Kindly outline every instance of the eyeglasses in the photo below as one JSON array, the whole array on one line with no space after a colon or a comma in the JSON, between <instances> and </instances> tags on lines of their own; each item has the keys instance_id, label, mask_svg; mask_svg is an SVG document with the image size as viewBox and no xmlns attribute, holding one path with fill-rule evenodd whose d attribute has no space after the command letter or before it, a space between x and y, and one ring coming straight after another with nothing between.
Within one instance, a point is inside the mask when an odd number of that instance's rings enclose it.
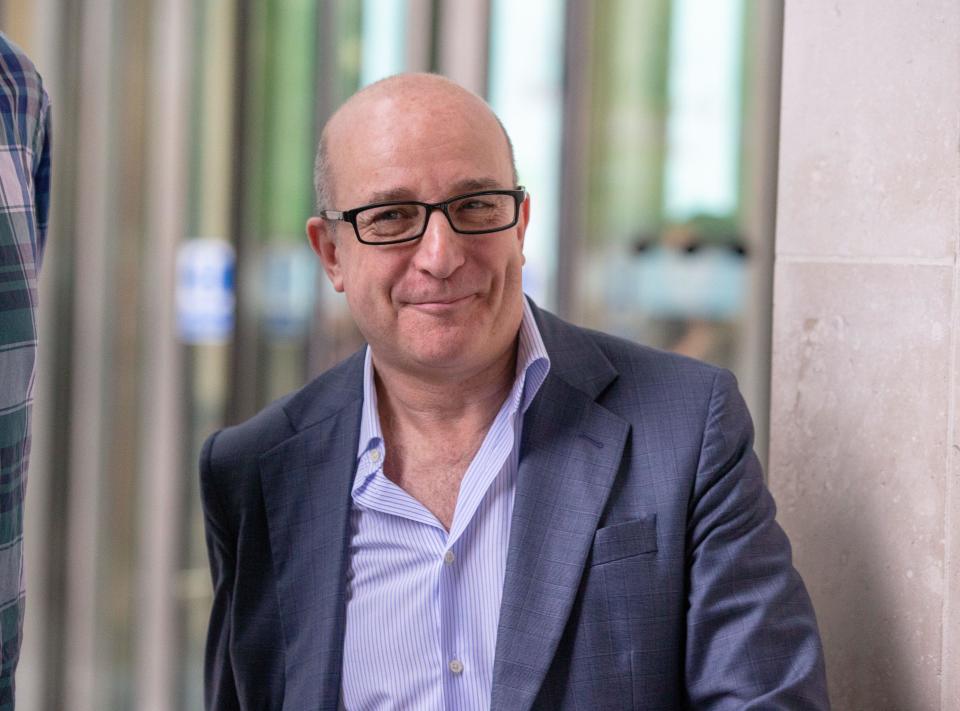
<instances>
[{"instance_id":1,"label":"eyeglasses","mask_svg":"<svg viewBox=\"0 0 960 711\"><path fill-rule=\"evenodd\" d=\"M511 190L488 190L459 195L437 203L410 201L389 201L366 205L342 212L325 210L319 213L325 219L351 223L360 243L375 245L385 245L406 242L420 238L426 230L430 216L434 210L440 210L446 217L452 229L459 234L483 234L501 231L513 227L518 221L519 209L526 196L526 190L521 186Z\"/></svg>"}]
</instances>

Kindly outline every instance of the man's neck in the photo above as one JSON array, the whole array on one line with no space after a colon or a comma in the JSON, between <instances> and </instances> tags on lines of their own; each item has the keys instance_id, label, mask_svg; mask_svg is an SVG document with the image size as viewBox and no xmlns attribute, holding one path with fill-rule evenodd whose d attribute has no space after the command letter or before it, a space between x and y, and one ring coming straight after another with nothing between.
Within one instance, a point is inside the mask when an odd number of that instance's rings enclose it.
<instances>
[{"instance_id":1,"label":"man's neck","mask_svg":"<svg viewBox=\"0 0 960 711\"><path fill-rule=\"evenodd\" d=\"M405 430L436 433L482 423L489 425L510 390L515 378L517 350L517 340L493 362L472 373L428 379L400 371L378 362L375 355L373 361L379 413L384 427L399 425Z\"/></svg>"},{"instance_id":2,"label":"man's neck","mask_svg":"<svg viewBox=\"0 0 960 711\"><path fill-rule=\"evenodd\" d=\"M437 517L447 531L451 528L462 478L508 394L515 378L517 341L496 362L462 379L424 380L374 364L380 423L386 447L384 470L386 476L420 502Z\"/></svg>"}]
</instances>

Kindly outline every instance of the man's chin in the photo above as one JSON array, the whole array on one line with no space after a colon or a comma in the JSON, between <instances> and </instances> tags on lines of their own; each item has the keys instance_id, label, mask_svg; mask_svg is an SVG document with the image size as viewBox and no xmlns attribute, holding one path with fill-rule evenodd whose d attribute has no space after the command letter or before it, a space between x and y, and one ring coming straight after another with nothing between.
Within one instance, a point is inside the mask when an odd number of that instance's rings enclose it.
<instances>
[{"instance_id":1,"label":"man's chin","mask_svg":"<svg viewBox=\"0 0 960 711\"><path fill-rule=\"evenodd\" d=\"M458 373L476 368L487 345L478 336L479 323L467 323L459 326L429 327L408 331L400 342L405 344L400 351L401 358L409 369L422 375L447 373Z\"/></svg>"},{"instance_id":2,"label":"man's chin","mask_svg":"<svg viewBox=\"0 0 960 711\"><path fill-rule=\"evenodd\" d=\"M461 343L438 344L434 343L427 349L416 349L410 353L412 366L424 372L440 373L445 372L459 372L472 366L476 355L476 349Z\"/></svg>"}]
</instances>

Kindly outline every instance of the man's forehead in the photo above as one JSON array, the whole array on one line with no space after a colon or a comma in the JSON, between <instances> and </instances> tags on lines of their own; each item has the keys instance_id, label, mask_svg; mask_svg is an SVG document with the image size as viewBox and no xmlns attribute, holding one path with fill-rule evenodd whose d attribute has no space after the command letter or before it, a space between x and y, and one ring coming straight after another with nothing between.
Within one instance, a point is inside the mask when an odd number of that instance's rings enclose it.
<instances>
[{"instance_id":1,"label":"man's forehead","mask_svg":"<svg viewBox=\"0 0 960 711\"><path fill-rule=\"evenodd\" d=\"M346 101L328 122L326 133L330 140L343 140L362 131L366 128L379 131L392 128L401 130L417 122L455 123L477 127L497 126L497 120L487 104L482 99L449 80L433 75L401 75L381 81L362 90Z\"/></svg>"},{"instance_id":2,"label":"man's forehead","mask_svg":"<svg viewBox=\"0 0 960 711\"><path fill-rule=\"evenodd\" d=\"M469 177L450 181L445 184L445 191L443 198L474 192L504 188L503 181L491 176L489 177ZM369 192L365 194L366 202L370 203L400 200L406 200L421 201L422 196L416 188L401 183L387 188L376 188L372 186Z\"/></svg>"},{"instance_id":3,"label":"man's forehead","mask_svg":"<svg viewBox=\"0 0 960 711\"><path fill-rule=\"evenodd\" d=\"M436 199L466 192L505 186L512 174L509 145L498 120L483 100L448 80L430 75L415 75L386 80L360 92L349 100L331 119L323 133L331 172L327 175L349 194L344 199L363 199L367 202L398 199L427 199L422 181L431 175L441 182L434 189Z\"/></svg>"}]
</instances>

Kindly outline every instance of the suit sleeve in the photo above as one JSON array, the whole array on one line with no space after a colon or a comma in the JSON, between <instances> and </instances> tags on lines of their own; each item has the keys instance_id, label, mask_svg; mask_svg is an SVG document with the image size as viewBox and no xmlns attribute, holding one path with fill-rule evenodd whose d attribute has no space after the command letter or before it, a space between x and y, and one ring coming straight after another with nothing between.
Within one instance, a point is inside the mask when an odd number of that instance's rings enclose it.
<instances>
[{"instance_id":1,"label":"suit sleeve","mask_svg":"<svg viewBox=\"0 0 960 711\"><path fill-rule=\"evenodd\" d=\"M685 670L690 707L698 709L789 709L793 711L829 708L821 643L811 602L799 575L792 565L790 543L775 519L775 504L763 481L761 468L753 449L753 426L732 374L722 370L714 382L705 426L687 531L688 604Z\"/></svg>"},{"instance_id":2,"label":"suit sleeve","mask_svg":"<svg viewBox=\"0 0 960 711\"><path fill-rule=\"evenodd\" d=\"M205 675L204 688L205 708L209 711L232 711L240 707L230 658L231 614L236 567L235 548L235 536L231 534L221 507L214 481L212 454L218 432L205 441L202 451L200 465L201 494L209 562L211 570L213 587L213 603L209 625L205 656Z\"/></svg>"}]
</instances>

